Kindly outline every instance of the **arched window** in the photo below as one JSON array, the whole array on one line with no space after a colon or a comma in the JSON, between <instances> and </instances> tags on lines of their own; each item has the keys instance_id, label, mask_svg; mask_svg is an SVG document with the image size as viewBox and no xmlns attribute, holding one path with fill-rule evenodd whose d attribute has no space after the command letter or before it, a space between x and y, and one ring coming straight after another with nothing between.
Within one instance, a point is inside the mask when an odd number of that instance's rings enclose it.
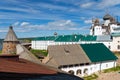
<instances>
[{"instance_id":1,"label":"arched window","mask_svg":"<svg viewBox=\"0 0 120 80\"><path fill-rule=\"evenodd\" d=\"M77 71L77 75L82 73L82 72L79 68Z\"/></svg>"},{"instance_id":2,"label":"arched window","mask_svg":"<svg viewBox=\"0 0 120 80\"><path fill-rule=\"evenodd\" d=\"M71 70L69 71L67 72L71 74L74 75L74 71L73 70Z\"/></svg>"},{"instance_id":3,"label":"arched window","mask_svg":"<svg viewBox=\"0 0 120 80\"><path fill-rule=\"evenodd\" d=\"M88 68L84 69L84 73L87 74L88 73L88 69L86 69Z\"/></svg>"}]
</instances>

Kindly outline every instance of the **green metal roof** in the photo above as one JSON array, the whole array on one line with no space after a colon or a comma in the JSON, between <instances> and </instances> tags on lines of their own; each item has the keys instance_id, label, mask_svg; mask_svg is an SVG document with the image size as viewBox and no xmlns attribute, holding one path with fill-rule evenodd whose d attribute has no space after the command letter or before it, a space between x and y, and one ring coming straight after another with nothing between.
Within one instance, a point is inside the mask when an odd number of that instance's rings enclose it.
<instances>
[{"instance_id":1,"label":"green metal roof","mask_svg":"<svg viewBox=\"0 0 120 80\"><path fill-rule=\"evenodd\" d=\"M45 40L43 41L52 40L56 42L72 42L85 41L96 41L97 37L97 36L86 35L85 37L85 35L75 34L73 35L59 35L55 37L55 36L39 37L32 39L34 40L38 40L42 41Z\"/></svg>"},{"instance_id":2,"label":"green metal roof","mask_svg":"<svg viewBox=\"0 0 120 80\"><path fill-rule=\"evenodd\" d=\"M82 47L86 54L89 58L91 61L92 62L99 62L103 61L114 60L119 59L114 55L115 54L111 52L104 44L100 43L96 44L80 44L81 48Z\"/></svg>"},{"instance_id":3,"label":"green metal roof","mask_svg":"<svg viewBox=\"0 0 120 80\"><path fill-rule=\"evenodd\" d=\"M78 42L82 36L83 35L60 35L62 36L58 36L55 41L56 42Z\"/></svg>"},{"instance_id":4,"label":"green metal roof","mask_svg":"<svg viewBox=\"0 0 120 80\"><path fill-rule=\"evenodd\" d=\"M81 41L96 41L97 37L98 36L94 36L88 35L87 36L83 36L81 39Z\"/></svg>"},{"instance_id":5,"label":"green metal roof","mask_svg":"<svg viewBox=\"0 0 120 80\"><path fill-rule=\"evenodd\" d=\"M56 37L54 36L49 36L45 37L39 37L32 39L35 40L41 40L39 41L45 40L43 41L51 40L55 40Z\"/></svg>"},{"instance_id":6,"label":"green metal roof","mask_svg":"<svg viewBox=\"0 0 120 80\"><path fill-rule=\"evenodd\" d=\"M120 36L120 33L112 33L111 36L118 37Z\"/></svg>"}]
</instances>

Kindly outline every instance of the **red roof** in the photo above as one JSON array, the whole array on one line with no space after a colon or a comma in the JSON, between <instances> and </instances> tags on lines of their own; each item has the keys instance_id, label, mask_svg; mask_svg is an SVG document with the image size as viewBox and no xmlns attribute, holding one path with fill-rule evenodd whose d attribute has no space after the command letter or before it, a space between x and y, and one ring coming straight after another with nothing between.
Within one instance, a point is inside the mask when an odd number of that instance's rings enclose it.
<instances>
[{"instance_id":1,"label":"red roof","mask_svg":"<svg viewBox=\"0 0 120 80\"><path fill-rule=\"evenodd\" d=\"M12 56L8 55L10 56L5 55L1 55L3 56L0 56L0 72L16 73L31 74L53 74L57 73L57 71L53 70L46 66L38 64L28 61L24 59L19 59L18 56L14 55Z\"/></svg>"}]
</instances>

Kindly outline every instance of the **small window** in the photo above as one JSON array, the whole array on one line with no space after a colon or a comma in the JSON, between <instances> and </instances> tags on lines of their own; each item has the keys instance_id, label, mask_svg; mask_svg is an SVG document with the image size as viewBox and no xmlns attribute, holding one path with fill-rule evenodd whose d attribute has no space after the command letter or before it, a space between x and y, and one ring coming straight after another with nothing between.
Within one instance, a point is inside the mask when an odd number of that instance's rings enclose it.
<instances>
[{"instance_id":1,"label":"small window","mask_svg":"<svg viewBox=\"0 0 120 80\"><path fill-rule=\"evenodd\" d=\"M90 68L91 70L92 72L92 67Z\"/></svg>"},{"instance_id":2,"label":"small window","mask_svg":"<svg viewBox=\"0 0 120 80\"><path fill-rule=\"evenodd\" d=\"M117 48L120 49L120 45L118 45Z\"/></svg>"},{"instance_id":3,"label":"small window","mask_svg":"<svg viewBox=\"0 0 120 80\"><path fill-rule=\"evenodd\" d=\"M66 54L69 54L70 52L68 48L66 47L65 46L64 50Z\"/></svg>"},{"instance_id":4,"label":"small window","mask_svg":"<svg viewBox=\"0 0 120 80\"><path fill-rule=\"evenodd\" d=\"M108 46L109 49L111 49L111 46Z\"/></svg>"},{"instance_id":5,"label":"small window","mask_svg":"<svg viewBox=\"0 0 120 80\"><path fill-rule=\"evenodd\" d=\"M106 64L106 67L108 67L108 64Z\"/></svg>"}]
</instances>

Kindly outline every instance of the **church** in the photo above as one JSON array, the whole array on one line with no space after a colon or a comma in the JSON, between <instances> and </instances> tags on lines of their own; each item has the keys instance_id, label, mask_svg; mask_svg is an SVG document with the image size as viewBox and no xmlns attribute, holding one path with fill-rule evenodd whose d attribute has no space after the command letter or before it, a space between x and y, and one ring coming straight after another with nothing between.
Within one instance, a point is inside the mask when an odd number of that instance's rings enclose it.
<instances>
[{"instance_id":1,"label":"church","mask_svg":"<svg viewBox=\"0 0 120 80\"><path fill-rule=\"evenodd\" d=\"M117 18L116 20L114 16L113 18L110 14L106 14L103 18L103 22L102 24L98 18L94 19L92 19L92 25L90 29L90 35L109 35L115 33L120 33L120 24L117 20Z\"/></svg>"},{"instance_id":2,"label":"church","mask_svg":"<svg viewBox=\"0 0 120 80\"><path fill-rule=\"evenodd\" d=\"M117 19L109 14L105 14L107 15L103 16L103 20L104 21L100 22L100 19L96 18L97 19L92 19L92 24L90 30L90 34L88 35L75 34L67 35L57 35L57 34L56 32L54 36L38 37L32 40L31 44L33 45L31 46L33 50L34 49L47 50L48 46L51 45L57 45L72 44L83 44L98 43L102 43L109 49L114 52L119 52L120 50L120 24Z\"/></svg>"}]
</instances>

